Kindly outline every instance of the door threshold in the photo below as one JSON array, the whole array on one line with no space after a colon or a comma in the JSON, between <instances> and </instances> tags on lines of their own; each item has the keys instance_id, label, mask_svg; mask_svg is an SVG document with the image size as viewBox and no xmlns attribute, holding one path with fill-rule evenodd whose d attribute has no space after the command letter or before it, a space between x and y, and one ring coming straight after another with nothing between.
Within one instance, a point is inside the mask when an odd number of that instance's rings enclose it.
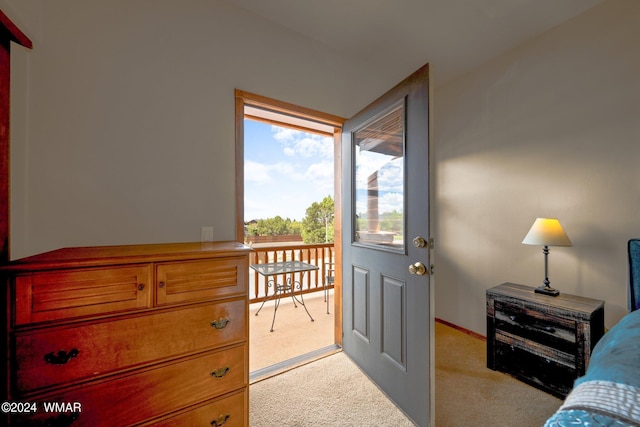
<instances>
[{"instance_id":1,"label":"door threshold","mask_svg":"<svg viewBox=\"0 0 640 427\"><path fill-rule=\"evenodd\" d=\"M250 372L249 381L250 385L267 379L301 366L342 351L342 347L336 344L333 344L313 351L278 363L273 365Z\"/></svg>"}]
</instances>

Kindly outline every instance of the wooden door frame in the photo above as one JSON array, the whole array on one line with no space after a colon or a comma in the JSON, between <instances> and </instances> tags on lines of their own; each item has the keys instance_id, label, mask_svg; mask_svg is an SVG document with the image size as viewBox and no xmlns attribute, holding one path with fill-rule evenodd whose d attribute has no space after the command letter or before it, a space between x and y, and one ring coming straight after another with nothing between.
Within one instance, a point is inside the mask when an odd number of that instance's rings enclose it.
<instances>
[{"instance_id":1,"label":"wooden door frame","mask_svg":"<svg viewBox=\"0 0 640 427\"><path fill-rule=\"evenodd\" d=\"M249 106L306 120L332 127L334 143L334 250L335 264L334 305L335 320L334 325L334 343L342 346L342 214L342 192L341 188L342 178L342 125L346 119L336 116L255 94L235 89L235 137L236 199L235 203L236 219L236 240L244 243L244 129L245 107ZM282 122L262 120L268 122L310 132L318 133L317 130L295 126Z\"/></svg>"},{"instance_id":2,"label":"wooden door frame","mask_svg":"<svg viewBox=\"0 0 640 427\"><path fill-rule=\"evenodd\" d=\"M11 41L29 49L33 47L31 40L0 10L0 71L0 116L0 264L7 263L10 259L9 243L10 225L9 221L10 209L10 170L9 166L10 160L10 67L10 55Z\"/></svg>"}]
</instances>

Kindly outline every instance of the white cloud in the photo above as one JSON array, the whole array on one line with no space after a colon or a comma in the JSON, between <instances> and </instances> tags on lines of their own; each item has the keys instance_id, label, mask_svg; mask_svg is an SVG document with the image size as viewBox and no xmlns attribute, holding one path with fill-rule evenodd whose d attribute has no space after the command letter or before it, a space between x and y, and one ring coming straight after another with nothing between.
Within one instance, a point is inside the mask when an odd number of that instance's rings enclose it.
<instances>
[{"instance_id":1,"label":"white cloud","mask_svg":"<svg viewBox=\"0 0 640 427\"><path fill-rule=\"evenodd\" d=\"M395 211L400 212L404 212L404 199L402 193L388 192L380 195L378 199L378 211L380 214L385 213L389 213ZM361 197L356 202L356 212L366 214L369 200L365 197Z\"/></svg>"},{"instance_id":2,"label":"white cloud","mask_svg":"<svg viewBox=\"0 0 640 427\"><path fill-rule=\"evenodd\" d=\"M294 139L298 135L303 135L303 132L291 129L273 125L271 129L274 139L278 141L289 141Z\"/></svg>"},{"instance_id":3,"label":"white cloud","mask_svg":"<svg viewBox=\"0 0 640 427\"><path fill-rule=\"evenodd\" d=\"M392 211L403 212L404 210L404 202L402 193L390 192L382 195L379 200L379 212L394 212Z\"/></svg>"},{"instance_id":4,"label":"white cloud","mask_svg":"<svg viewBox=\"0 0 640 427\"><path fill-rule=\"evenodd\" d=\"M394 159L389 156L363 150L357 158L358 166L356 174L356 181L359 188L366 188L368 185L368 180L371 174L377 172L378 185L380 189L386 191L390 190L397 191L402 191L404 176L403 170L404 164L403 158L398 158Z\"/></svg>"},{"instance_id":5,"label":"white cloud","mask_svg":"<svg viewBox=\"0 0 640 427\"><path fill-rule=\"evenodd\" d=\"M380 187L387 191L402 192L404 183L403 166L402 159L397 159L390 162L379 170L378 180Z\"/></svg>"},{"instance_id":6,"label":"white cloud","mask_svg":"<svg viewBox=\"0 0 640 427\"><path fill-rule=\"evenodd\" d=\"M323 192L327 194L333 194L334 190L334 180L333 162L329 161L323 161L325 162L312 163L307 169L305 175L305 180L311 185L312 185L317 192Z\"/></svg>"},{"instance_id":7,"label":"white cloud","mask_svg":"<svg viewBox=\"0 0 640 427\"><path fill-rule=\"evenodd\" d=\"M303 158L310 158L314 157L327 158L333 158L333 142L332 138L316 134L312 134L276 126L271 127L273 138L281 144L284 154L288 156L299 156Z\"/></svg>"},{"instance_id":8,"label":"white cloud","mask_svg":"<svg viewBox=\"0 0 640 427\"><path fill-rule=\"evenodd\" d=\"M244 165L245 182L254 182L260 184L273 184L276 180L275 175L281 174L282 175L286 175L292 178L296 177L295 167L291 163L285 162L280 162L273 164L268 164L247 160Z\"/></svg>"},{"instance_id":9,"label":"white cloud","mask_svg":"<svg viewBox=\"0 0 640 427\"><path fill-rule=\"evenodd\" d=\"M248 160L244 163L244 176L245 182L269 183L273 182L273 178L270 175L270 167L264 164Z\"/></svg>"},{"instance_id":10,"label":"white cloud","mask_svg":"<svg viewBox=\"0 0 640 427\"><path fill-rule=\"evenodd\" d=\"M333 180L333 170L334 166L332 162L324 161L325 162L314 163L308 166L305 177L316 180L318 179L327 180Z\"/></svg>"}]
</instances>

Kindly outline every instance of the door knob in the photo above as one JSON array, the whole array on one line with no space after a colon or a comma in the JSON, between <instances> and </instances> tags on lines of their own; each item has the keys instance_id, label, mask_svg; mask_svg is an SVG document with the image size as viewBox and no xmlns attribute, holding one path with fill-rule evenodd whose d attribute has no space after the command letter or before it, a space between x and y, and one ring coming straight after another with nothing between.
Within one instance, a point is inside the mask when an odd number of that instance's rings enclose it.
<instances>
[{"instance_id":1,"label":"door knob","mask_svg":"<svg viewBox=\"0 0 640 427\"><path fill-rule=\"evenodd\" d=\"M413 239L413 243L414 247L418 248L422 248L426 246L427 242L426 241L423 237L418 236Z\"/></svg>"},{"instance_id":2,"label":"door knob","mask_svg":"<svg viewBox=\"0 0 640 427\"><path fill-rule=\"evenodd\" d=\"M418 275L422 275L426 274L427 270L424 264L420 262L417 262L409 266L409 270L410 274Z\"/></svg>"}]
</instances>

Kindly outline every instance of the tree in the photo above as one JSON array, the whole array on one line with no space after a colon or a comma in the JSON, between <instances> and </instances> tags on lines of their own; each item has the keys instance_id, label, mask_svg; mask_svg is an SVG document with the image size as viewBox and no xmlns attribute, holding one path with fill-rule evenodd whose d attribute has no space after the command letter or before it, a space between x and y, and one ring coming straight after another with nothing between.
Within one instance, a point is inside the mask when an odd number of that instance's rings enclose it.
<instances>
[{"instance_id":1,"label":"tree","mask_svg":"<svg viewBox=\"0 0 640 427\"><path fill-rule=\"evenodd\" d=\"M306 209L306 216L302 222L302 232L303 242L307 244L313 244L329 242L334 243L334 199L329 195L320 202L314 202L311 206Z\"/></svg>"},{"instance_id":2,"label":"tree","mask_svg":"<svg viewBox=\"0 0 640 427\"><path fill-rule=\"evenodd\" d=\"M395 210L394 211L385 213L381 215L380 224L380 229L387 231L392 231L398 234L402 233L404 225L403 222L404 218L402 213Z\"/></svg>"},{"instance_id":3,"label":"tree","mask_svg":"<svg viewBox=\"0 0 640 427\"><path fill-rule=\"evenodd\" d=\"M247 232L251 235L258 235L262 236L273 235L299 235L301 231L301 224L297 221L293 221L289 218L285 219L279 216L273 217L275 218L261 219L257 220L256 224L249 225Z\"/></svg>"}]
</instances>

